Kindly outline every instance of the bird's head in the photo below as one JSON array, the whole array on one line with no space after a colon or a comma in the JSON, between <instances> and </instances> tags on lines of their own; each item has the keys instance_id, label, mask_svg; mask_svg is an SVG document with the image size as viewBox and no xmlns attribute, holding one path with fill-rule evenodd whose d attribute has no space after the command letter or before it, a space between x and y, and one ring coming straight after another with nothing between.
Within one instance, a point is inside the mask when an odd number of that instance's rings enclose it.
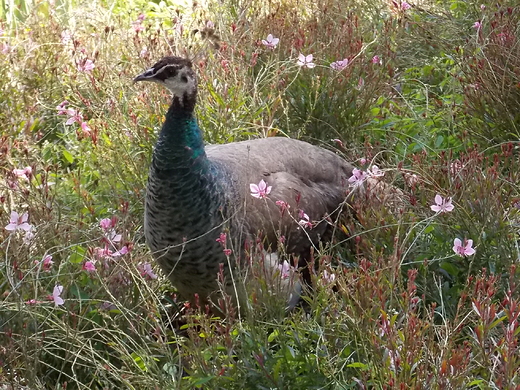
<instances>
[{"instance_id":1,"label":"bird's head","mask_svg":"<svg viewBox=\"0 0 520 390\"><path fill-rule=\"evenodd\" d=\"M192 68L192 63L188 60L180 57L170 56L165 57L160 60L150 68L145 71L133 79L134 83L140 81L148 81L157 83L162 85L172 92L173 95L183 101L185 98L192 99L196 96L197 90L197 81L195 73Z\"/></svg>"}]
</instances>

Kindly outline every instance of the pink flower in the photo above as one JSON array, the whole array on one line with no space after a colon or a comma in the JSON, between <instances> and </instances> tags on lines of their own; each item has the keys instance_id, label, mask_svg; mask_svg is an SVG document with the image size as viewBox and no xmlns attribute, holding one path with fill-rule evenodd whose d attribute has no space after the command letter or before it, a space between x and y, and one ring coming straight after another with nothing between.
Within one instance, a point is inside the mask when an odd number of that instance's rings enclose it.
<instances>
[{"instance_id":1,"label":"pink flower","mask_svg":"<svg viewBox=\"0 0 520 390\"><path fill-rule=\"evenodd\" d=\"M153 271L150 263L144 263L138 268L140 268L141 276L151 279L157 279L158 277Z\"/></svg>"},{"instance_id":2,"label":"pink flower","mask_svg":"<svg viewBox=\"0 0 520 390\"><path fill-rule=\"evenodd\" d=\"M32 167L30 166L28 166L22 169L13 169L12 173L20 179L29 180L29 178L32 174Z\"/></svg>"},{"instance_id":3,"label":"pink flower","mask_svg":"<svg viewBox=\"0 0 520 390\"><path fill-rule=\"evenodd\" d=\"M468 256L474 255L476 251L472 248L473 242L474 241L470 239L464 240L464 246L463 246L461 241L459 238L455 238L454 241L453 251L458 255L463 257Z\"/></svg>"},{"instance_id":4,"label":"pink flower","mask_svg":"<svg viewBox=\"0 0 520 390\"><path fill-rule=\"evenodd\" d=\"M23 230L26 232L30 231L32 227L31 225L27 223L28 217L28 213L25 213L20 217L18 213L14 211L12 211L10 217L10 223L4 228L9 231Z\"/></svg>"},{"instance_id":5,"label":"pink flower","mask_svg":"<svg viewBox=\"0 0 520 390\"><path fill-rule=\"evenodd\" d=\"M300 53L298 57L297 64L298 65L302 67L306 67L310 69L315 67L317 65L313 63L313 54L310 54L306 56L301 53Z\"/></svg>"},{"instance_id":6,"label":"pink flower","mask_svg":"<svg viewBox=\"0 0 520 390\"><path fill-rule=\"evenodd\" d=\"M334 282L336 276L334 273L330 273L326 270L324 270L323 273L322 278L325 283L329 284L333 282Z\"/></svg>"},{"instance_id":7,"label":"pink flower","mask_svg":"<svg viewBox=\"0 0 520 390\"><path fill-rule=\"evenodd\" d=\"M440 195L438 193L435 197L435 205L430 205L431 209L437 213L441 213L450 212L454 209L454 205L452 203L452 198L444 198Z\"/></svg>"},{"instance_id":8,"label":"pink flower","mask_svg":"<svg viewBox=\"0 0 520 390\"><path fill-rule=\"evenodd\" d=\"M30 245L35 236L33 227L34 226L30 225L30 229L26 231L24 236L23 239L23 243L26 245Z\"/></svg>"},{"instance_id":9,"label":"pink flower","mask_svg":"<svg viewBox=\"0 0 520 390\"><path fill-rule=\"evenodd\" d=\"M64 30L66 31L62 31L61 36L61 42L64 46L65 45L72 41L72 36L68 30Z\"/></svg>"},{"instance_id":10,"label":"pink flower","mask_svg":"<svg viewBox=\"0 0 520 390\"><path fill-rule=\"evenodd\" d=\"M276 205L280 207L280 211L283 216L284 212L290 208L290 205L286 202L281 200L277 200L275 203Z\"/></svg>"},{"instance_id":11,"label":"pink flower","mask_svg":"<svg viewBox=\"0 0 520 390\"><path fill-rule=\"evenodd\" d=\"M143 58L147 56L148 52L148 51L147 47L143 47L139 54L139 57Z\"/></svg>"},{"instance_id":12,"label":"pink flower","mask_svg":"<svg viewBox=\"0 0 520 390\"><path fill-rule=\"evenodd\" d=\"M25 302L27 305L34 305L38 302L34 299L31 299Z\"/></svg>"},{"instance_id":13,"label":"pink flower","mask_svg":"<svg viewBox=\"0 0 520 390\"><path fill-rule=\"evenodd\" d=\"M218 238L215 240L223 245L227 244L226 243L227 237L226 233L220 233L220 234L219 238Z\"/></svg>"},{"instance_id":14,"label":"pink flower","mask_svg":"<svg viewBox=\"0 0 520 390\"><path fill-rule=\"evenodd\" d=\"M364 87L365 83L363 78L361 76L358 81L357 89L360 90L362 90Z\"/></svg>"},{"instance_id":15,"label":"pink flower","mask_svg":"<svg viewBox=\"0 0 520 390\"><path fill-rule=\"evenodd\" d=\"M127 245L126 245L117 251L112 253L111 255L114 259L115 258L122 256L126 254L130 251Z\"/></svg>"},{"instance_id":16,"label":"pink flower","mask_svg":"<svg viewBox=\"0 0 520 390\"><path fill-rule=\"evenodd\" d=\"M382 64L382 62L381 58L377 55L376 55L374 56L373 56L372 60L371 60L373 64Z\"/></svg>"},{"instance_id":17,"label":"pink flower","mask_svg":"<svg viewBox=\"0 0 520 390\"><path fill-rule=\"evenodd\" d=\"M267 183L262 179L259 183L258 185L251 183L250 186L251 195L256 198L266 198L269 193L271 192L272 186L267 186Z\"/></svg>"},{"instance_id":18,"label":"pink flower","mask_svg":"<svg viewBox=\"0 0 520 390\"><path fill-rule=\"evenodd\" d=\"M94 272L96 271L95 262L97 261L93 260L93 261L88 260L83 264L82 269L90 273Z\"/></svg>"},{"instance_id":19,"label":"pink flower","mask_svg":"<svg viewBox=\"0 0 520 390\"><path fill-rule=\"evenodd\" d=\"M376 177L383 177L385 174L382 170L377 167L379 166L374 165L367 170L367 174L371 177L375 178Z\"/></svg>"},{"instance_id":20,"label":"pink flower","mask_svg":"<svg viewBox=\"0 0 520 390\"><path fill-rule=\"evenodd\" d=\"M80 124L81 129L85 135L89 135L91 134L91 130L87 123L85 122L81 122L81 126Z\"/></svg>"},{"instance_id":21,"label":"pink flower","mask_svg":"<svg viewBox=\"0 0 520 390\"><path fill-rule=\"evenodd\" d=\"M331 63L330 66L331 68L335 70L340 71L344 69L348 66L349 62L348 58L344 58L346 59L336 61Z\"/></svg>"},{"instance_id":22,"label":"pink flower","mask_svg":"<svg viewBox=\"0 0 520 390\"><path fill-rule=\"evenodd\" d=\"M42 263L42 267L44 271L49 272L54 262L51 255L47 255L43 258Z\"/></svg>"},{"instance_id":23,"label":"pink flower","mask_svg":"<svg viewBox=\"0 0 520 390\"><path fill-rule=\"evenodd\" d=\"M82 72L91 72L95 67L95 66L92 60L88 59L87 59L80 61L81 62L77 65L77 69Z\"/></svg>"},{"instance_id":24,"label":"pink flower","mask_svg":"<svg viewBox=\"0 0 520 390\"><path fill-rule=\"evenodd\" d=\"M361 165L365 165L366 164L368 160L364 157L363 157L359 160Z\"/></svg>"},{"instance_id":25,"label":"pink flower","mask_svg":"<svg viewBox=\"0 0 520 390\"><path fill-rule=\"evenodd\" d=\"M353 169L353 174L348 180L351 186L356 186L360 185L366 180L367 176L365 172L360 170L356 168Z\"/></svg>"},{"instance_id":26,"label":"pink flower","mask_svg":"<svg viewBox=\"0 0 520 390\"><path fill-rule=\"evenodd\" d=\"M480 8L483 12L486 8L486 7L483 3L480 7Z\"/></svg>"},{"instance_id":27,"label":"pink flower","mask_svg":"<svg viewBox=\"0 0 520 390\"><path fill-rule=\"evenodd\" d=\"M56 105L56 110L58 110L58 115L66 115L70 112L69 111L66 107L68 106L69 102L66 100L65 100L62 102L57 106Z\"/></svg>"},{"instance_id":28,"label":"pink flower","mask_svg":"<svg viewBox=\"0 0 520 390\"><path fill-rule=\"evenodd\" d=\"M409 10L411 7L411 5L405 1L403 1L400 6L401 10L404 11Z\"/></svg>"},{"instance_id":29,"label":"pink flower","mask_svg":"<svg viewBox=\"0 0 520 390\"><path fill-rule=\"evenodd\" d=\"M65 125L71 125L76 122L79 123L83 122L83 118L81 114L77 111L73 109L70 109L66 110L66 113L69 117L65 123Z\"/></svg>"},{"instance_id":30,"label":"pink flower","mask_svg":"<svg viewBox=\"0 0 520 390\"><path fill-rule=\"evenodd\" d=\"M232 250L230 249L224 249L223 252L225 255L226 256L230 256L232 252Z\"/></svg>"},{"instance_id":31,"label":"pink flower","mask_svg":"<svg viewBox=\"0 0 520 390\"><path fill-rule=\"evenodd\" d=\"M268 34L267 38L264 40L262 40L262 44L268 48L270 49L274 49L278 44L279 42L279 38L273 37L273 35L272 34Z\"/></svg>"},{"instance_id":32,"label":"pink flower","mask_svg":"<svg viewBox=\"0 0 520 390\"><path fill-rule=\"evenodd\" d=\"M95 258L99 260L109 258L113 255L113 253L110 249L106 248L97 247L93 249L93 254Z\"/></svg>"},{"instance_id":33,"label":"pink flower","mask_svg":"<svg viewBox=\"0 0 520 390\"><path fill-rule=\"evenodd\" d=\"M61 298L61 294L63 291L63 286L59 285L55 285L54 289L53 290L52 299L54 302L56 307L64 304L64 299Z\"/></svg>"},{"instance_id":34,"label":"pink flower","mask_svg":"<svg viewBox=\"0 0 520 390\"><path fill-rule=\"evenodd\" d=\"M2 46L1 52L3 53L1 54L8 54L10 51L11 50L11 46L8 44L4 42Z\"/></svg>"},{"instance_id":35,"label":"pink flower","mask_svg":"<svg viewBox=\"0 0 520 390\"><path fill-rule=\"evenodd\" d=\"M101 228L105 231L106 231L111 228L114 227L112 219L108 218L103 218L105 219L101 219L99 223Z\"/></svg>"},{"instance_id":36,"label":"pink flower","mask_svg":"<svg viewBox=\"0 0 520 390\"><path fill-rule=\"evenodd\" d=\"M302 227L311 229L313 226L312 222L310 221L309 217L303 210L299 210L299 215L300 221L297 223Z\"/></svg>"},{"instance_id":37,"label":"pink flower","mask_svg":"<svg viewBox=\"0 0 520 390\"><path fill-rule=\"evenodd\" d=\"M278 265L277 267L280 272L280 275L281 279L286 279L290 277L290 272L292 267L290 265L287 261L288 260L284 260L283 263Z\"/></svg>"},{"instance_id":38,"label":"pink flower","mask_svg":"<svg viewBox=\"0 0 520 390\"><path fill-rule=\"evenodd\" d=\"M478 30L481 29L482 25L480 21L476 21L473 25L473 29L474 28Z\"/></svg>"},{"instance_id":39,"label":"pink flower","mask_svg":"<svg viewBox=\"0 0 520 390\"><path fill-rule=\"evenodd\" d=\"M132 23L134 31L137 32L143 31L145 28L142 23L142 20L138 19L139 20L135 21Z\"/></svg>"}]
</instances>

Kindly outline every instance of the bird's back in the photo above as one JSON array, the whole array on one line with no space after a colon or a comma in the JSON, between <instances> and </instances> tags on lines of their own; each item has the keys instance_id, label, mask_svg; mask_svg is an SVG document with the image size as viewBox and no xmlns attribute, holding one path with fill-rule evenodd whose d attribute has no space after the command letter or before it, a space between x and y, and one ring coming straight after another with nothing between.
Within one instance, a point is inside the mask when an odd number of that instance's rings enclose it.
<instances>
[{"instance_id":1,"label":"bird's back","mask_svg":"<svg viewBox=\"0 0 520 390\"><path fill-rule=\"evenodd\" d=\"M340 209L347 196L348 190L348 180L352 175L353 166L331 151L297 140L279 137L274 137L220 145L206 146L206 152L209 160L228 173L229 191L235 194L235 206L231 209L239 223L243 223L242 230L251 235L261 232L270 244L276 247L276 234L285 235L288 251L297 253L308 249L312 243L316 244L327 224L322 220ZM266 199L258 199L251 196L250 184L258 184L262 179L272 188ZM303 214L308 215L310 221L319 222L311 229L304 229L299 223ZM289 208L281 207L284 202Z\"/></svg>"}]
</instances>

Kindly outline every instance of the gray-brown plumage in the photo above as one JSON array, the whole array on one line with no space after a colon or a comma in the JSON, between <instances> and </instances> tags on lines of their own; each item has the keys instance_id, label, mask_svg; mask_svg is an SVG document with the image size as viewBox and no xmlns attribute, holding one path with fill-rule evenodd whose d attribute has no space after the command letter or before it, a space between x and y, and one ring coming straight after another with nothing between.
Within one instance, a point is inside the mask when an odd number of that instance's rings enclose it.
<instances>
[{"instance_id":1,"label":"gray-brown plumage","mask_svg":"<svg viewBox=\"0 0 520 390\"><path fill-rule=\"evenodd\" d=\"M228 291L233 291L229 272L234 266L234 259L243 252L244 245L251 244L261 233L266 250L276 251L279 236L284 236L287 252L302 255L308 254L311 246L316 245L329 226L325 218L341 209L349 191L348 180L352 175L353 167L334 153L301 141L279 137L246 141L220 145L204 146L202 135L193 114L197 93L196 77L189 60L177 57L165 57L133 81L153 81L166 87L173 93L173 99L154 150L147 188L145 219L146 240L155 258L172 283L185 298L190 299L197 293L202 302L218 290L217 275L222 263L225 271ZM256 198L251 195L250 183L258 184L263 179L272 189L266 198ZM223 231L228 233L227 249L232 247L233 252L228 261L221 242L217 241ZM313 228L303 227L298 223L304 211L314 223ZM291 208L282 212L278 200L286 202Z\"/></svg>"}]
</instances>

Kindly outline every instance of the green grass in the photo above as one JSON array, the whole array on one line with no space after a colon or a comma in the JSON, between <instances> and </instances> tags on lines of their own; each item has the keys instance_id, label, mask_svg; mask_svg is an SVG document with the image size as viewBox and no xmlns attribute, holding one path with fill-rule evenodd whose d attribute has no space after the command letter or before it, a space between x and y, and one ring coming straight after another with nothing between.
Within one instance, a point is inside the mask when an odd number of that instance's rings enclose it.
<instances>
[{"instance_id":1,"label":"green grass","mask_svg":"<svg viewBox=\"0 0 520 390\"><path fill-rule=\"evenodd\" d=\"M513 389L520 386L518 275L520 214L519 131L520 73L520 8L513 2L422 2L405 11L383 2L325 0L316 2L229 1L179 5L168 2L104 2L93 7L77 2L3 2L0 17L0 284L0 388L62 389L157 389L200 388L220 389L495 388ZM398 208L372 202L374 192L358 199L356 221L341 221L336 228L350 232L349 238L317 250L314 259L318 269L304 295L304 306L286 314L283 299L270 293L269 277L256 268L256 282L249 285L249 310L225 320L209 317L203 308L186 308L182 319L174 314L184 304L153 262L143 238L143 195L153 145L170 100L167 93L154 86L132 85L132 78L167 53L192 57L199 77L198 120L208 142L221 143L275 135L299 138L336 151L365 171L374 163L385 171L384 181L403 190L403 204ZM34 238L22 230L6 231L11 211L27 215ZM454 211L436 215L430 208L436 194L453 198ZM81 115L88 130L75 123L66 126L67 117L55 108L64 101ZM474 240L474 256L458 257L452 250L454 238ZM100 227L101 219L110 217L121 240L106 240L109 233ZM299 53L315 55L316 68L304 69L295 64ZM56 306L50 298L56 285L62 285L64 304ZM260 43L270 32L281 41L272 51ZM330 69L330 62L348 58L349 66L341 72ZM148 262L159 276L156 280L142 272ZM13 170L31 167L27 180ZM80 71L86 60L94 62L93 71ZM130 251L116 258L107 254L124 248ZM86 262L95 262L96 272L85 271ZM333 282L324 277L324 271L336 274ZM44 266L43 259L50 254L54 263Z\"/></svg>"}]
</instances>

